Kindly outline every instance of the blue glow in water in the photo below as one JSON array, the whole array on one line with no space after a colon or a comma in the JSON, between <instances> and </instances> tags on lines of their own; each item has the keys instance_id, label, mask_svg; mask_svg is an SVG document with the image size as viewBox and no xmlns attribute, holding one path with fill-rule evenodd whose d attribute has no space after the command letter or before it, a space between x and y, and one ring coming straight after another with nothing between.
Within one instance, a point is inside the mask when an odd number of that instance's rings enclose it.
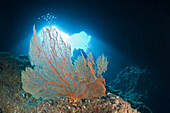
<instances>
[{"instance_id":1,"label":"blue glow in water","mask_svg":"<svg viewBox=\"0 0 170 113\"><path fill-rule=\"evenodd\" d=\"M82 32L71 35L69 40L68 41L73 49L79 49L79 48L84 50L86 53L88 46L88 45L91 39L91 36L86 34L84 31L80 31Z\"/></svg>"},{"instance_id":2,"label":"blue glow in water","mask_svg":"<svg viewBox=\"0 0 170 113\"><path fill-rule=\"evenodd\" d=\"M65 33L60 30L55 26L52 26L52 29L55 29L58 33L58 34L63 40L65 42L71 45L71 50L73 54L73 50L76 49L83 49L86 53L88 46L88 45L91 39L91 36L86 34L84 31L79 32L81 33L76 33L72 35L69 36L69 35ZM38 33L41 38L43 38L42 34L41 36L41 31L38 32ZM44 29L48 27L47 25L46 27L42 28Z\"/></svg>"},{"instance_id":3,"label":"blue glow in water","mask_svg":"<svg viewBox=\"0 0 170 113\"><path fill-rule=\"evenodd\" d=\"M81 33L76 33L69 36L69 35L65 33L58 29L59 28L55 26L51 26L56 29L57 29L57 30L65 42L68 42L71 46L72 53L74 49L83 49L86 53L88 46L89 41L90 43L91 37L91 36L86 34L84 31L79 32ZM43 15L37 19L42 19L46 21L46 22L50 25L48 26L55 25L56 21L57 21L57 17L52 13L50 13L52 12L48 13L44 15ZM37 33L39 34L41 31L41 30ZM46 25L43 29L46 27L47 27Z\"/></svg>"}]
</instances>

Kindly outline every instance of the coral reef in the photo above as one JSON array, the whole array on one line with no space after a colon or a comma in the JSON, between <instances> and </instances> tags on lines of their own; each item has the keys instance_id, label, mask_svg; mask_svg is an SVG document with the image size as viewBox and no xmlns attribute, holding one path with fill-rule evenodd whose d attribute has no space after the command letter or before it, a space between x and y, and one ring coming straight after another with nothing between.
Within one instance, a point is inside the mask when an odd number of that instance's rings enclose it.
<instances>
[{"instance_id":1,"label":"coral reef","mask_svg":"<svg viewBox=\"0 0 170 113\"><path fill-rule=\"evenodd\" d=\"M135 109L131 108L131 105L118 96L115 95L111 93L107 93L107 95L100 98L86 99L82 99L78 101L74 101L74 102L68 98L61 98L53 100L49 99L50 100L45 100L42 98L37 99L32 96L31 94L24 91L21 86L21 70L26 67L23 66L30 66L30 64L27 56L20 56L16 58L12 56L8 53L0 53L0 64L1 69L0 74L1 79L0 80L1 81L0 88L1 86L0 95L0 112L5 113L11 113L9 112L16 113L46 113L96 113L122 113L120 112L127 113L136 113L140 112ZM14 74L15 72L15 76L11 75L11 73ZM12 81L10 79L11 77ZM12 72L10 73L7 72Z\"/></svg>"}]
</instances>

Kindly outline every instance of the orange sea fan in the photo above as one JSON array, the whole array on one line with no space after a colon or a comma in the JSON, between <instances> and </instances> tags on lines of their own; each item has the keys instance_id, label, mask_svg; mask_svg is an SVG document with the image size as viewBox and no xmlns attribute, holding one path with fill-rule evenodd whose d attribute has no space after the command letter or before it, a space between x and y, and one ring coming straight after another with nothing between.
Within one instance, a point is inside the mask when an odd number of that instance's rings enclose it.
<instances>
[{"instance_id":1,"label":"orange sea fan","mask_svg":"<svg viewBox=\"0 0 170 113\"><path fill-rule=\"evenodd\" d=\"M107 70L108 63L107 58L103 55L98 58L95 63L91 52L88 53L87 59L82 55L78 56L73 65L71 58L72 55L71 50L71 46L67 43L63 41L63 36L62 38L55 27L51 28L47 27L43 29L41 34L37 35L35 30L35 26L33 27L34 35L30 42L30 48L29 52L30 60L34 68L27 67L25 71L22 72L22 76L21 78L23 86L23 89L27 92L31 93L34 97L38 98L40 97L48 99L54 99L60 97L68 97L72 99L72 100L77 99L84 99L96 97L100 97L104 95L106 90L105 85L104 87L105 80L101 74Z\"/></svg>"}]
</instances>

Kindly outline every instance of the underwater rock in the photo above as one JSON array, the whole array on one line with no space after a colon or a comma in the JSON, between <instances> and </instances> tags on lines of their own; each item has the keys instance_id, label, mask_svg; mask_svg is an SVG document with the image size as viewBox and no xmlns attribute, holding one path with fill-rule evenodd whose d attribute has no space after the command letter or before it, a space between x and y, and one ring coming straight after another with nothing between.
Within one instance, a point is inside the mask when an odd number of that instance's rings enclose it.
<instances>
[{"instance_id":1,"label":"underwater rock","mask_svg":"<svg viewBox=\"0 0 170 113\"><path fill-rule=\"evenodd\" d=\"M19 61L21 61L19 65L21 70L25 70L25 67L32 67L29 59L27 55L21 55L19 56L18 57Z\"/></svg>"},{"instance_id":2,"label":"underwater rock","mask_svg":"<svg viewBox=\"0 0 170 113\"><path fill-rule=\"evenodd\" d=\"M131 103L132 107L137 109L141 109L143 107L147 108L146 107L143 103L143 101L147 101L147 100L149 97L148 92L151 90L148 88L152 88L152 83L149 81L151 81L149 77L150 77L152 73L145 67L133 65L130 66L128 66L118 74L117 75L115 79L114 79L107 85L106 86L107 91L109 91L121 97L125 100ZM148 107L147 110L151 111Z\"/></svg>"},{"instance_id":3,"label":"underwater rock","mask_svg":"<svg viewBox=\"0 0 170 113\"><path fill-rule=\"evenodd\" d=\"M12 56L8 53L1 52L0 55L0 65L1 69L0 74L0 86L6 85L7 87L7 84L10 88L13 87L14 89L12 90L16 90L17 88L16 89L14 87L20 84L21 84L20 79L20 70L18 64L19 66L18 62L19 63L18 59ZM2 87L0 87L0 88L2 91Z\"/></svg>"},{"instance_id":4,"label":"underwater rock","mask_svg":"<svg viewBox=\"0 0 170 113\"><path fill-rule=\"evenodd\" d=\"M0 86L7 85L14 91L17 90L19 85L21 85L21 81L20 72L23 68L24 70L26 66L31 66L30 62L29 61L27 56L19 56L19 58L17 58L13 56L6 52L0 52ZM1 87L0 87L1 90L3 88Z\"/></svg>"}]
</instances>

